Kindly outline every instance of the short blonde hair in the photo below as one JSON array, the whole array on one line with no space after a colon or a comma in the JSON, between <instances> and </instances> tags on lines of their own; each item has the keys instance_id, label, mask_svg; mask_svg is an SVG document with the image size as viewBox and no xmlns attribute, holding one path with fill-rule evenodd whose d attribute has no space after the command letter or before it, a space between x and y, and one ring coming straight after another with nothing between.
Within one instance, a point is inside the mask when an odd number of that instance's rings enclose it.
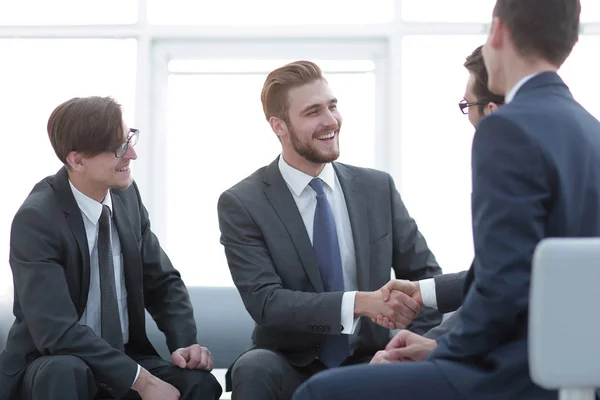
<instances>
[{"instance_id":1,"label":"short blonde hair","mask_svg":"<svg viewBox=\"0 0 600 400\"><path fill-rule=\"evenodd\" d=\"M261 94L261 100L265 116L268 122L273 115L289 123L289 118L288 114L289 108L289 104L288 93L290 89L319 80L324 80L321 69L313 62L301 60L290 63L270 72L265 81Z\"/></svg>"}]
</instances>

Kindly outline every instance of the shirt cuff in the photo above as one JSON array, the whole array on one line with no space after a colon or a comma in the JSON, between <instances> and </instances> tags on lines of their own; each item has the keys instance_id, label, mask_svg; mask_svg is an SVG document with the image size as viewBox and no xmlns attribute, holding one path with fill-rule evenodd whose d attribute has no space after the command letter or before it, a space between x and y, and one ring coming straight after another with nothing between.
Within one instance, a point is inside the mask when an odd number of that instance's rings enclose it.
<instances>
[{"instance_id":1,"label":"shirt cuff","mask_svg":"<svg viewBox=\"0 0 600 400\"><path fill-rule=\"evenodd\" d=\"M354 318L355 298L358 291L353 291L349 292L346 292L343 294L341 306L341 316L342 334L353 334L358 324L359 318Z\"/></svg>"},{"instance_id":2,"label":"shirt cuff","mask_svg":"<svg viewBox=\"0 0 600 400\"><path fill-rule=\"evenodd\" d=\"M131 386L132 387L134 386L140 374L141 370L141 367L138 363L137 372L135 378Z\"/></svg>"},{"instance_id":3,"label":"shirt cuff","mask_svg":"<svg viewBox=\"0 0 600 400\"><path fill-rule=\"evenodd\" d=\"M436 309L438 308L437 304L437 300L435 286L435 281L432 277L431 278L418 281L420 289L421 296L424 306Z\"/></svg>"}]
</instances>

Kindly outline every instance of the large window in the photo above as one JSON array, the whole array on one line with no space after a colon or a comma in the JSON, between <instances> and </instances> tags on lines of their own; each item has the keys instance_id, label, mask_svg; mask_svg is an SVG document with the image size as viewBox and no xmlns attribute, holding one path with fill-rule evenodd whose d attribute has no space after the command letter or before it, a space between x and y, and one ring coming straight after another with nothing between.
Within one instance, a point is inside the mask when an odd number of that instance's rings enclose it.
<instances>
[{"instance_id":1,"label":"large window","mask_svg":"<svg viewBox=\"0 0 600 400\"><path fill-rule=\"evenodd\" d=\"M0 299L9 297L8 239L12 217L34 183L60 168L47 139L46 120L54 107L72 96L111 95L124 105L126 121L142 130L134 172L157 235L189 285L231 285L231 281L219 237L216 205L218 194L276 157L281 147L262 114L259 93L267 72L288 61L304 58L317 61L325 71L344 119L341 135L341 161L391 172L406 203L445 271L466 270L473 256L470 207L470 153L473 129L457 107L465 88L467 72L462 65L466 56L485 40L486 27L491 23L494 0L376 0L338 0L293 2L277 0L106 0L0 1L0 51L4 60L0 67L0 126L3 130L6 150L1 163L8 194L3 195L0 210ZM573 53L560 72L578 101L600 118L599 85L594 60L600 37L583 34ZM582 32L600 33L600 1L582 0Z\"/></svg>"},{"instance_id":2,"label":"large window","mask_svg":"<svg viewBox=\"0 0 600 400\"><path fill-rule=\"evenodd\" d=\"M416 220L429 245L445 272L458 271L469 268L473 255L470 203L471 184L470 153L474 129L459 109L458 102L463 98L469 73L463 66L465 59L474 49L485 41L485 36L459 36L416 36L406 37L403 42L402 83L402 146L398 150L402 168L399 174L401 193L409 211Z\"/></svg>"},{"instance_id":3,"label":"large window","mask_svg":"<svg viewBox=\"0 0 600 400\"><path fill-rule=\"evenodd\" d=\"M137 19L138 0L65 0L21 0L15 1L5 0L0 2L0 25L60 25L119 24L134 23Z\"/></svg>"},{"instance_id":4,"label":"large window","mask_svg":"<svg viewBox=\"0 0 600 400\"><path fill-rule=\"evenodd\" d=\"M273 161L281 151L280 144L265 119L260 101L260 93L267 73L292 60L250 60L246 59L210 60L174 60L169 63L165 174L165 193L166 227L163 243L170 257L188 283L195 285L232 285L223 249L219 242L220 235L216 210L218 197L224 191L259 168ZM376 167L375 138L376 134L375 117L376 92L374 62L366 60L315 60L324 70L333 92L339 100L339 108L344 120L340 138L342 149L341 161L372 167Z\"/></svg>"},{"instance_id":5,"label":"large window","mask_svg":"<svg viewBox=\"0 0 600 400\"><path fill-rule=\"evenodd\" d=\"M598 71L597 64L592 57L595 51L600 48L600 37L596 36L582 36L569 57L559 72L564 81L568 85L576 100L580 102L586 109L596 117L600 119L600 102L598 99L598 93L600 93L600 79L598 79Z\"/></svg>"},{"instance_id":6,"label":"large window","mask_svg":"<svg viewBox=\"0 0 600 400\"><path fill-rule=\"evenodd\" d=\"M99 95L112 96L123 104L125 117L133 127L136 60L136 40L82 39L65 40L35 39L1 39L0 52L3 56L3 61L0 65L0 86L4 95L0 97L0 128L3 133L3 155L0 159L0 168L3 172L3 192L0 210L0 277L0 297L7 297L11 286L11 273L7 262L11 221L15 213L35 183L47 176L55 173L61 166L50 145L46 129L47 120L54 108L64 101L75 96Z\"/></svg>"}]
</instances>

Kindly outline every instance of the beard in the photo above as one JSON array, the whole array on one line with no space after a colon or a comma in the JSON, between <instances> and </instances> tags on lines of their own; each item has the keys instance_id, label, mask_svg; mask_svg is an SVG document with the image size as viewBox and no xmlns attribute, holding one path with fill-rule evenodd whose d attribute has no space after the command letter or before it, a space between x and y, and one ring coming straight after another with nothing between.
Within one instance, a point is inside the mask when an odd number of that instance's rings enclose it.
<instances>
[{"instance_id":1,"label":"beard","mask_svg":"<svg viewBox=\"0 0 600 400\"><path fill-rule=\"evenodd\" d=\"M323 153L311 142L303 143L292 126L289 126L289 133L292 146L297 153L308 161L315 164L323 164L332 162L338 159L339 155L339 150L328 153ZM337 133L333 140L340 140ZM321 133L325 134L326 132Z\"/></svg>"}]
</instances>

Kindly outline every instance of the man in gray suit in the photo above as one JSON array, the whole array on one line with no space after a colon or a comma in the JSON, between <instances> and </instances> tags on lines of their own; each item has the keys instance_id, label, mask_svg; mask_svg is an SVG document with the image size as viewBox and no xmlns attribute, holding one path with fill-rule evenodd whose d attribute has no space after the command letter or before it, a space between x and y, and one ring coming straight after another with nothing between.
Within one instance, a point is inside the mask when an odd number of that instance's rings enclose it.
<instances>
[{"instance_id":1,"label":"man in gray suit","mask_svg":"<svg viewBox=\"0 0 600 400\"><path fill-rule=\"evenodd\" d=\"M268 166L260 169L222 194L217 205L221 236L232 277L248 311L256 322L252 349L241 356L230 369L234 399L288 399L302 382L317 372L330 367L366 362L389 342L390 330L372 323L369 318L383 314L396 324L420 334L439 324L441 316L435 309L423 308L404 293L394 291L387 302L383 301L382 286L389 281L392 269L398 279L418 280L431 277L441 272L423 237L405 207L391 177L383 172L333 162L339 157L338 143L342 119L335 99L318 66L309 61L299 61L284 66L270 73L265 82L261 98L266 118L282 145L282 154Z\"/></svg>"},{"instance_id":2,"label":"man in gray suit","mask_svg":"<svg viewBox=\"0 0 600 400\"><path fill-rule=\"evenodd\" d=\"M468 271L463 271L458 273L444 274L416 282L412 282L404 280L392 280L385 287L386 294L393 290L402 291L422 305L438 309L442 313L455 312L440 324L421 337L409 331L400 331L384 350L377 353L371 363L377 363L406 360L417 361L425 360L437 345L436 340L451 330L460 317L460 307L463 301L464 289L464 282ZM469 117L471 124L476 127L480 119L494 111L504 103L504 96L494 94L487 88L488 74L484 64L482 53L482 46L478 46L466 59L464 65L470 74L463 99L459 103L460 110ZM395 328L394 323L382 315L372 321L386 327Z\"/></svg>"}]
</instances>

